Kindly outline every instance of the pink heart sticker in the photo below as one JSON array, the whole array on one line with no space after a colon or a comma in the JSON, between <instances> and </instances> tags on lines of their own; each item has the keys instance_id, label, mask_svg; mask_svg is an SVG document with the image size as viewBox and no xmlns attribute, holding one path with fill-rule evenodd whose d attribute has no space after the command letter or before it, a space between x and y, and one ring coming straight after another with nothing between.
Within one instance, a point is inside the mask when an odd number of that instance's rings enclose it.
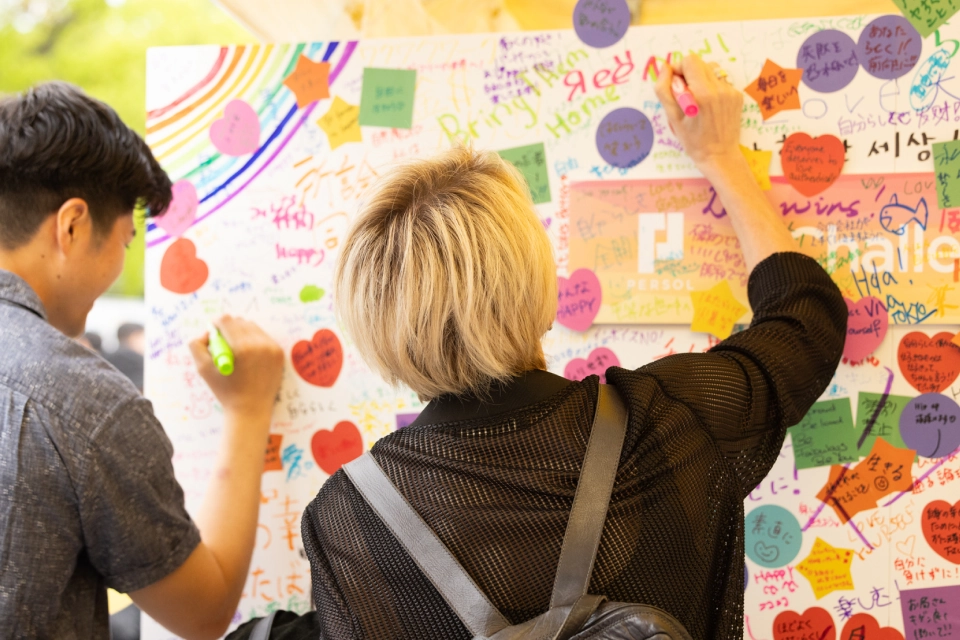
<instances>
[{"instance_id":1,"label":"pink heart sticker","mask_svg":"<svg viewBox=\"0 0 960 640\"><path fill-rule=\"evenodd\" d=\"M558 308L556 318L560 324L576 331L585 331L590 328L594 319L599 312L602 298L601 285L595 273L591 269L582 268L574 271L570 278L558 277Z\"/></svg>"},{"instance_id":2,"label":"pink heart sticker","mask_svg":"<svg viewBox=\"0 0 960 640\"><path fill-rule=\"evenodd\" d=\"M256 151L259 147L260 129L260 124L257 114L249 104L242 100L234 99L229 102L225 108L224 117L214 122L210 129L210 137L213 144L221 153L232 156L242 156Z\"/></svg>"},{"instance_id":3,"label":"pink heart sticker","mask_svg":"<svg viewBox=\"0 0 960 640\"><path fill-rule=\"evenodd\" d=\"M612 366L619 366L620 362L615 353L606 347L598 347L591 352L586 359L576 358L567 363L563 376L568 379L578 381L595 374L599 375L601 384L606 384L605 374L607 369Z\"/></svg>"},{"instance_id":4,"label":"pink heart sticker","mask_svg":"<svg viewBox=\"0 0 960 640\"><path fill-rule=\"evenodd\" d=\"M844 297L848 310L848 323L843 355L849 362L857 362L861 361L873 352L882 342L888 329L889 320L887 310L883 303L875 297L866 297L855 303Z\"/></svg>"},{"instance_id":5,"label":"pink heart sticker","mask_svg":"<svg viewBox=\"0 0 960 640\"><path fill-rule=\"evenodd\" d=\"M195 218L198 206L198 196L195 186L187 180L179 180L172 185L172 201L166 212L155 221L157 225L172 237L179 237L191 226Z\"/></svg>"}]
</instances>

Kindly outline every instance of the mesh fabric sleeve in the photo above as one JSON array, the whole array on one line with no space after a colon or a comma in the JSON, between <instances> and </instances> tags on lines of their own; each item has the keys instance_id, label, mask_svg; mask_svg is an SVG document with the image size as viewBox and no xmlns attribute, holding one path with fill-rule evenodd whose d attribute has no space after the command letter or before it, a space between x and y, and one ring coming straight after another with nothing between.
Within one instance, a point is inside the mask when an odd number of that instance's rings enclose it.
<instances>
[{"instance_id":1,"label":"mesh fabric sleeve","mask_svg":"<svg viewBox=\"0 0 960 640\"><path fill-rule=\"evenodd\" d=\"M766 475L779 454L787 427L797 424L828 386L840 361L846 332L847 309L839 290L827 274L814 260L799 253L778 253L769 257L756 266L749 278L748 295L754 316L749 328L726 339L704 354L681 354L667 357L641 368L637 372L654 376L667 395L686 404L710 433L724 456L732 465L740 480L742 497L746 497Z\"/></svg>"}]
</instances>

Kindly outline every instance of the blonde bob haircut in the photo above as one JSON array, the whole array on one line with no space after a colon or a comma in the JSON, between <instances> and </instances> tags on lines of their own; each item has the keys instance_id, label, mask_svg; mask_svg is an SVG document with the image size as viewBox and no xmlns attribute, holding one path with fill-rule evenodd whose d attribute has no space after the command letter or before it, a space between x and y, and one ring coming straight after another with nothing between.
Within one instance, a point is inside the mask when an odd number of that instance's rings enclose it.
<instances>
[{"instance_id":1,"label":"blonde bob haircut","mask_svg":"<svg viewBox=\"0 0 960 640\"><path fill-rule=\"evenodd\" d=\"M547 368L540 341L553 322L557 307L557 278L551 245L534 208L523 176L495 153L456 147L437 156L400 165L381 179L368 194L348 235L336 268L334 284L340 320L366 362L392 384L404 383L425 400L448 394L484 396L493 382L506 380L528 370Z\"/></svg>"}]
</instances>

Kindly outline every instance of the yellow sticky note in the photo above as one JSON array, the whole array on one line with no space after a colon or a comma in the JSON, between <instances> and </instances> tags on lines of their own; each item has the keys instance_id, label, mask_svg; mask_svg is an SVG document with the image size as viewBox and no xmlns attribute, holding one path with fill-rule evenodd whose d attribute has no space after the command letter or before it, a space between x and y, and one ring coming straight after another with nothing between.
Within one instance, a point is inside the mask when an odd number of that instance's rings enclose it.
<instances>
[{"instance_id":1,"label":"yellow sticky note","mask_svg":"<svg viewBox=\"0 0 960 640\"><path fill-rule=\"evenodd\" d=\"M762 190L771 190L771 185L769 174L769 168L772 158L772 151L760 150L755 150L740 144L740 150L746 159L757 182Z\"/></svg>"},{"instance_id":2,"label":"yellow sticky note","mask_svg":"<svg viewBox=\"0 0 960 640\"><path fill-rule=\"evenodd\" d=\"M332 151L347 142L361 142L362 138L359 122L359 116L360 110L359 106L349 104L336 95L330 108L317 122L327 135Z\"/></svg>"},{"instance_id":3,"label":"yellow sticky note","mask_svg":"<svg viewBox=\"0 0 960 640\"><path fill-rule=\"evenodd\" d=\"M818 600L822 597L836 590L850 590L855 589L850 570L854 554L852 549L837 548L817 537L810 553L807 558L797 565L797 569L810 583Z\"/></svg>"},{"instance_id":4,"label":"yellow sticky note","mask_svg":"<svg viewBox=\"0 0 960 640\"><path fill-rule=\"evenodd\" d=\"M694 315L690 330L697 332L709 333L721 339L729 337L736 322L748 310L733 295L728 282L724 280L708 290L691 292L691 298L694 308Z\"/></svg>"}]
</instances>

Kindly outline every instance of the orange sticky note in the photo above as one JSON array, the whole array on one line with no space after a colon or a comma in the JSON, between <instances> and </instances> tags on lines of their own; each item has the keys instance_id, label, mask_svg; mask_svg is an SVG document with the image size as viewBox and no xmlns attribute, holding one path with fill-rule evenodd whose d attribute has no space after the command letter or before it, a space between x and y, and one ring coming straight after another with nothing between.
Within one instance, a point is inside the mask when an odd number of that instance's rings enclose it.
<instances>
[{"instance_id":1,"label":"orange sticky note","mask_svg":"<svg viewBox=\"0 0 960 640\"><path fill-rule=\"evenodd\" d=\"M810 583L817 600L836 590L848 590L855 589L850 570L854 555L854 551L850 549L837 548L817 537L810 553L804 560L797 565L797 569Z\"/></svg>"},{"instance_id":2,"label":"orange sticky note","mask_svg":"<svg viewBox=\"0 0 960 640\"><path fill-rule=\"evenodd\" d=\"M697 332L709 333L721 339L729 337L736 322L748 309L733 297L728 281L724 280L708 290L691 292L691 298L694 308L694 315L690 330Z\"/></svg>"},{"instance_id":3,"label":"orange sticky note","mask_svg":"<svg viewBox=\"0 0 960 640\"><path fill-rule=\"evenodd\" d=\"M822 502L830 504L842 522L846 522L856 514L876 507L878 500L891 493L910 490L913 482L911 474L912 464L916 451L897 448L882 438L876 438L868 456L852 468L846 469L838 464L831 467L828 480L817 496Z\"/></svg>"},{"instance_id":4,"label":"orange sticky note","mask_svg":"<svg viewBox=\"0 0 960 640\"><path fill-rule=\"evenodd\" d=\"M360 110L359 106L349 104L336 95L328 112L318 119L317 124L324 130L327 135L331 151L348 142L358 142L362 141L361 129L359 123L359 116Z\"/></svg>"},{"instance_id":5,"label":"orange sticky note","mask_svg":"<svg viewBox=\"0 0 960 640\"><path fill-rule=\"evenodd\" d=\"M959 347L960 347L960 332L959 332L952 338L951 342Z\"/></svg>"},{"instance_id":6,"label":"orange sticky note","mask_svg":"<svg viewBox=\"0 0 960 640\"><path fill-rule=\"evenodd\" d=\"M298 108L302 108L315 101L329 97L329 72L330 66L328 62L314 62L301 53L293 72L284 79L283 84L289 88L296 96Z\"/></svg>"},{"instance_id":7,"label":"orange sticky note","mask_svg":"<svg viewBox=\"0 0 960 640\"><path fill-rule=\"evenodd\" d=\"M282 434L270 434L269 437L265 455L264 471L283 470L281 452Z\"/></svg>"},{"instance_id":8,"label":"orange sticky note","mask_svg":"<svg viewBox=\"0 0 960 640\"><path fill-rule=\"evenodd\" d=\"M745 92L757 101L764 119L768 119L782 110L800 109L799 87L803 71L799 69L783 68L772 61L767 59L758 78L745 88Z\"/></svg>"},{"instance_id":9,"label":"orange sticky note","mask_svg":"<svg viewBox=\"0 0 960 640\"><path fill-rule=\"evenodd\" d=\"M772 151L760 150L755 150L740 144L740 151L746 159L755 179L762 190L771 190L771 185L769 174L769 168L772 158Z\"/></svg>"}]
</instances>

